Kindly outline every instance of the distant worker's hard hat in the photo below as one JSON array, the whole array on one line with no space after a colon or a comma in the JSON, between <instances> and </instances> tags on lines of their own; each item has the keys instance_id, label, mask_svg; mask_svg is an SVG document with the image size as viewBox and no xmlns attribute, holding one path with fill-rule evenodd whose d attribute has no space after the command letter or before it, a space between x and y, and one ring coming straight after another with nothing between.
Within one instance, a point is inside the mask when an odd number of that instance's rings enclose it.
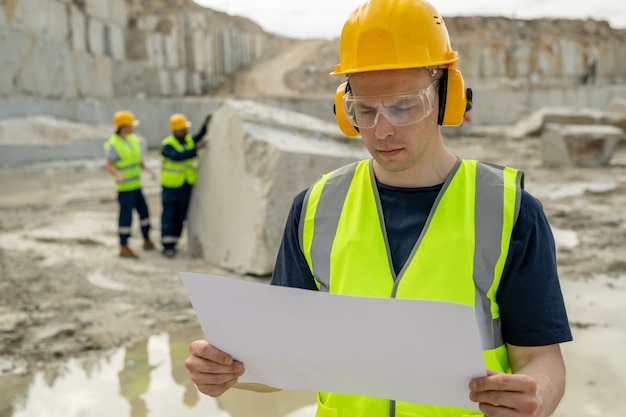
<instances>
[{"instance_id":1,"label":"distant worker's hard hat","mask_svg":"<svg viewBox=\"0 0 626 417\"><path fill-rule=\"evenodd\" d=\"M177 113L171 116L169 120L171 130L174 131L181 130L189 128L191 124L183 114Z\"/></svg>"},{"instance_id":2,"label":"distant worker's hard hat","mask_svg":"<svg viewBox=\"0 0 626 417\"><path fill-rule=\"evenodd\" d=\"M115 127L136 126L140 124L138 120L136 120L133 113L129 111L125 110L121 110L114 114L113 120Z\"/></svg>"},{"instance_id":3,"label":"distant worker's hard hat","mask_svg":"<svg viewBox=\"0 0 626 417\"><path fill-rule=\"evenodd\" d=\"M331 74L345 74L381 70L443 66L454 68L458 59L458 53L452 50L446 26L438 11L429 3L423 0L369 0L353 12L344 25L340 39L340 62Z\"/></svg>"}]
</instances>

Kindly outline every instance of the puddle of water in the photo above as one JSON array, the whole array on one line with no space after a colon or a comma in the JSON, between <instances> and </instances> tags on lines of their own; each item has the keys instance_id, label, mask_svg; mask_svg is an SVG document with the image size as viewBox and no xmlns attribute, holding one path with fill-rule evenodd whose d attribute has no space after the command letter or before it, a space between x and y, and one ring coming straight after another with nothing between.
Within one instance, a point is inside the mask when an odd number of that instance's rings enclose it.
<instances>
[{"instance_id":1,"label":"puddle of water","mask_svg":"<svg viewBox=\"0 0 626 417\"><path fill-rule=\"evenodd\" d=\"M188 343L198 337L198 330L168 334L163 333L152 336L146 341L128 349L120 349L94 363L71 359L51 377L38 372L24 394L13 400L11 417L169 417L173 416L232 417L281 417L293 412L292 417L314 417L314 410L306 406L315 401L313 393L293 391L287 391L271 394L263 394L234 390L217 399L199 393L183 364L188 352ZM8 408L0 404L0 409Z\"/></svg>"}]
</instances>

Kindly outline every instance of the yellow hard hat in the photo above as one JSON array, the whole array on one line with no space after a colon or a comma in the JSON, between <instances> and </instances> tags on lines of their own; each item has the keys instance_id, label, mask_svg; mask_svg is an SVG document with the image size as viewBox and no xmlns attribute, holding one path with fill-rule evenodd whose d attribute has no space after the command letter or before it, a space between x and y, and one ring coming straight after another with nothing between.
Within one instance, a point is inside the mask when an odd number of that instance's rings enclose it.
<instances>
[{"instance_id":1,"label":"yellow hard hat","mask_svg":"<svg viewBox=\"0 0 626 417\"><path fill-rule=\"evenodd\" d=\"M183 114L177 113L171 116L169 120L171 130L174 131L186 129L191 126L191 124L186 118Z\"/></svg>"},{"instance_id":2,"label":"yellow hard hat","mask_svg":"<svg viewBox=\"0 0 626 417\"><path fill-rule=\"evenodd\" d=\"M429 3L423 0L369 0L353 12L344 25L340 39L340 63L336 65L332 75L381 70L431 67L444 65L451 68L455 67L458 60L458 52L452 50L448 33L443 19L435 8Z\"/></svg>"},{"instance_id":3,"label":"yellow hard hat","mask_svg":"<svg viewBox=\"0 0 626 417\"><path fill-rule=\"evenodd\" d=\"M136 120L133 113L129 111L125 110L121 110L114 114L113 120L115 127L136 126L140 124L138 120Z\"/></svg>"}]
</instances>

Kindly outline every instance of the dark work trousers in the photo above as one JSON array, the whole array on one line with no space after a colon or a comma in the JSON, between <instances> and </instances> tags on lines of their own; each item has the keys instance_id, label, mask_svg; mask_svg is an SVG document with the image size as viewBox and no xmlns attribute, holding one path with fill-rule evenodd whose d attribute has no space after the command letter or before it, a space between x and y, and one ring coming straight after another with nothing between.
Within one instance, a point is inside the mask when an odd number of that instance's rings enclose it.
<instances>
[{"instance_id":1,"label":"dark work trousers","mask_svg":"<svg viewBox=\"0 0 626 417\"><path fill-rule=\"evenodd\" d=\"M119 231L120 245L126 246L131 233L132 213L134 208L137 212L140 219L141 231L145 240L149 239L150 221L148 208L143 194L141 189L136 189L138 190L118 192L118 200L120 209L118 227L119 225Z\"/></svg>"},{"instance_id":2,"label":"dark work trousers","mask_svg":"<svg viewBox=\"0 0 626 417\"><path fill-rule=\"evenodd\" d=\"M169 249L175 249L181 235L186 218L190 200L192 188L193 187L186 183L178 188L167 188L163 187L162 194L161 242L164 250Z\"/></svg>"}]
</instances>

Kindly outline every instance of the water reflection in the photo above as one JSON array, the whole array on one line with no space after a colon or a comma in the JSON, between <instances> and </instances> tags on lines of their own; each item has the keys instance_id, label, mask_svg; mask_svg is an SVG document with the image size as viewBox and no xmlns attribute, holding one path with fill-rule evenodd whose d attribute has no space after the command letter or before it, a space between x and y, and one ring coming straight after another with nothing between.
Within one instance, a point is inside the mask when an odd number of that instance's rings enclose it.
<instances>
[{"instance_id":1,"label":"water reflection","mask_svg":"<svg viewBox=\"0 0 626 417\"><path fill-rule=\"evenodd\" d=\"M234 390L217 400L199 393L189 378L183 362L187 355L189 341L199 337L195 330L170 334L163 333L152 336L146 341L130 348L117 350L108 356L91 362L70 360L54 374L37 373L23 398L13 402L13 417L107 417L111 416L150 417L168 416L239 417L282 417L314 401L313 393L295 391L270 394L260 394Z\"/></svg>"}]
</instances>

